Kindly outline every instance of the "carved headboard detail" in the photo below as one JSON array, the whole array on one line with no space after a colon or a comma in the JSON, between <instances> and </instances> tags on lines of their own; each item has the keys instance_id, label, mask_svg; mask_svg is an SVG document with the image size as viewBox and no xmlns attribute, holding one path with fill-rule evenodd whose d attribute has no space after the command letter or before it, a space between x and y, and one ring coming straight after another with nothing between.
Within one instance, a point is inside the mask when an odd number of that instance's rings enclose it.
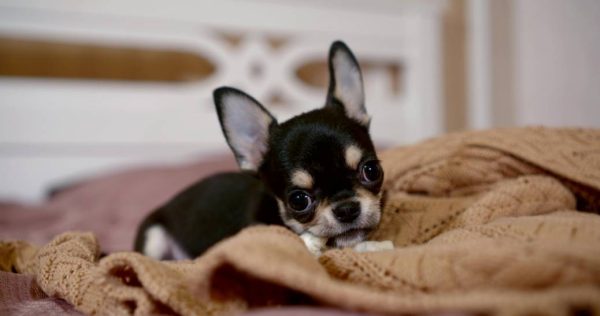
<instances>
[{"instance_id":1,"label":"carved headboard detail","mask_svg":"<svg viewBox=\"0 0 600 316\"><path fill-rule=\"evenodd\" d=\"M214 113L211 97L212 90L219 85L231 85L243 89L264 103L281 119L323 104L327 82L326 53L332 40L342 39L353 49L363 67L368 109L373 118L372 133L376 143L383 145L405 144L444 132L441 95L440 21L444 0L406 1L379 0L367 2L357 0L339 1L251 0L195 1L181 0L172 5L157 1L103 1L82 3L71 0L57 0L50 3L28 0L5 0L0 6L0 177L22 179L17 183L0 183L0 197L39 199L49 184L118 167L189 160L201 154L224 151L226 147Z\"/></svg>"}]
</instances>

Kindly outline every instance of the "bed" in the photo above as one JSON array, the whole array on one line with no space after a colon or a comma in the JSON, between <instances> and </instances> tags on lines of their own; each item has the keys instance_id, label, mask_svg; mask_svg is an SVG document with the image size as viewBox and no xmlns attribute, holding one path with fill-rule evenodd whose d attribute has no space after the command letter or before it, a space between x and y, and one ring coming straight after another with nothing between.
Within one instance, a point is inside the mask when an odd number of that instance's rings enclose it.
<instances>
[{"instance_id":1,"label":"bed","mask_svg":"<svg viewBox=\"0 0 600 316\"><path fill-rule=\"evenodd\" d=\"M445 134L441 96L440 20L445 1L375 1L377 6L366 6L363 1L326 2L316 1L181 1L179 5L165 6L153 1L109 1L95 2L7 0L0 4L0 42L12 45L42 47L57 42L67 51L81 53L88 62L103 52L146 72L143 60L149 56L171 56L190 61L193 72L136 74L95 71L77 73L89 77L82 79L67 70L52 78L28 75L0 77L0 314L18 315L55 314L145 315L149 314L350 315L400 314L423 315L463 315L600 314L600 216L600 131L592 129L521 128ZM342 37L355 51L364 67L369 110L373 116L373 137L380 147L387 194L381 225L371 238L394 241L394 251L359 254L347 249L334 249L315 259L296 235L281 227L255 226L217 245L194 261L158 262L131 251L136 227L143 216L195 181L216 172L237 169L219 129L210 98L211 89L222 84L235 85L266 101L281 119L323 102L323 54L332 40Z\"/></svg>"}]
</instances>

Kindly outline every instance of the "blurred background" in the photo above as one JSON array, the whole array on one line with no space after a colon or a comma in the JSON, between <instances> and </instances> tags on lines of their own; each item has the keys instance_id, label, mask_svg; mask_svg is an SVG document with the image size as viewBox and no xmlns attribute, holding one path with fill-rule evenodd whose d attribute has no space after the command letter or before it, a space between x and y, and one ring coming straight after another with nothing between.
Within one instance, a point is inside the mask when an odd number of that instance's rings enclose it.
<instances>
[{"instance_id":1,"label":"blurred background","mask_svg":"<svg viewBox=\"0 0 600 316\"><path fill-rule=\"evenodd\" d=\"M469 0L283 0L159 1L3 0L0 4L0 200L42 201L50 189L91 176L143 166L170 165L230 155L220 130L210 94L219 85L235 85L258 98L281 119L323 105L328 78L325 58L331 41L344 40L354 51L363 67L368 109L372 117L372 137L380 147L409 144L437 135L460 130L532 125L600 127L600 0Z\"/></svg>"}]
</instances>

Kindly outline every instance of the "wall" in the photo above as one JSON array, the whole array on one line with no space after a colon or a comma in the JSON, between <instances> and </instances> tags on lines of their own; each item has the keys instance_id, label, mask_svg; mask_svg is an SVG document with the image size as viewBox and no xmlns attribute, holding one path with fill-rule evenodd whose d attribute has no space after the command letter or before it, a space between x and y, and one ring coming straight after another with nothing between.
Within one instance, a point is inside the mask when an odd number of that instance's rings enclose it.
<instances>
[{"instance_id":1,"label":"wall","mask_svg":"<svg viewBox=\"0 0 600 316\"><path fill-rule=\"evenodd\" d=\"M469 0L468 15L470 21L467 31L469 35L468 77L469 105L466 115L469 119L466 127L486 128L491 127L534 125L563 126L583 126L600 127L600 19L600 1L590 0L547 0L509 1Z\"/></svg>"},{"instance_id":2,"label":"wall","mask_svg":"<svg viewBox=\"0 0 600 316\"><path fill-rule=\"evenodd\" d=\"M530 0L526 1L513 1L514 25L513 31L515 59L514 70L515 103L514 124L518 125L531 124L545 124L555 126L571 125L600 127L600 1L590 0L563 1L559 0Z\"/></svg>"},{"instance_id":3,"label":"wall","mask_svg":"<svg viewBox=\"0 0 600 316\"><path fill-rule=\"evenodd\" d=\"M466 32L465 13L466 1L462 0L453 0L448 2L448 6L444 13L443 20L443 36L442 40L443 44L443 69L444 73L443 80L444 85L443 89L445 109L445 123L447 131L454 131L464 129L466 125L467 88L466 75Z\"/></svg>"}]
</instances>

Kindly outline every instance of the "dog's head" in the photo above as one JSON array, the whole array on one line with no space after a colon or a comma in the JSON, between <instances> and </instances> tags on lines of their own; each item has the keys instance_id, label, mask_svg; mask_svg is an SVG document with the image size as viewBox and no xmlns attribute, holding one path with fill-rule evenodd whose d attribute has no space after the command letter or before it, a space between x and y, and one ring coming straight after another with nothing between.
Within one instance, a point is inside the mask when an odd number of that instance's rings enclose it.
<instances>
[{"instance_id":1,"label":"dog's head","mask_svg":"<svg viewBox=\"0 0 600 316\"><path fill-rule=\"evenodd\" d=\"M215 90L214 97L219 118L224 134L242 169L257 171L260 177L274 194L278 202L280 215L284 223L298 234L309 232L316 236L327 237L329 245L337 247L351 246L365 239L368 232L379 223L380 215L381 186L383 178L383 172L380 166L368 131L370 119L365 109L362 75L356 59L344 43L336 42L331 45L329 57L330 84L325 106L321 108L296 116L280 124L256 99L236 89L225 87Z\"/></svg>"}]
</instances>

